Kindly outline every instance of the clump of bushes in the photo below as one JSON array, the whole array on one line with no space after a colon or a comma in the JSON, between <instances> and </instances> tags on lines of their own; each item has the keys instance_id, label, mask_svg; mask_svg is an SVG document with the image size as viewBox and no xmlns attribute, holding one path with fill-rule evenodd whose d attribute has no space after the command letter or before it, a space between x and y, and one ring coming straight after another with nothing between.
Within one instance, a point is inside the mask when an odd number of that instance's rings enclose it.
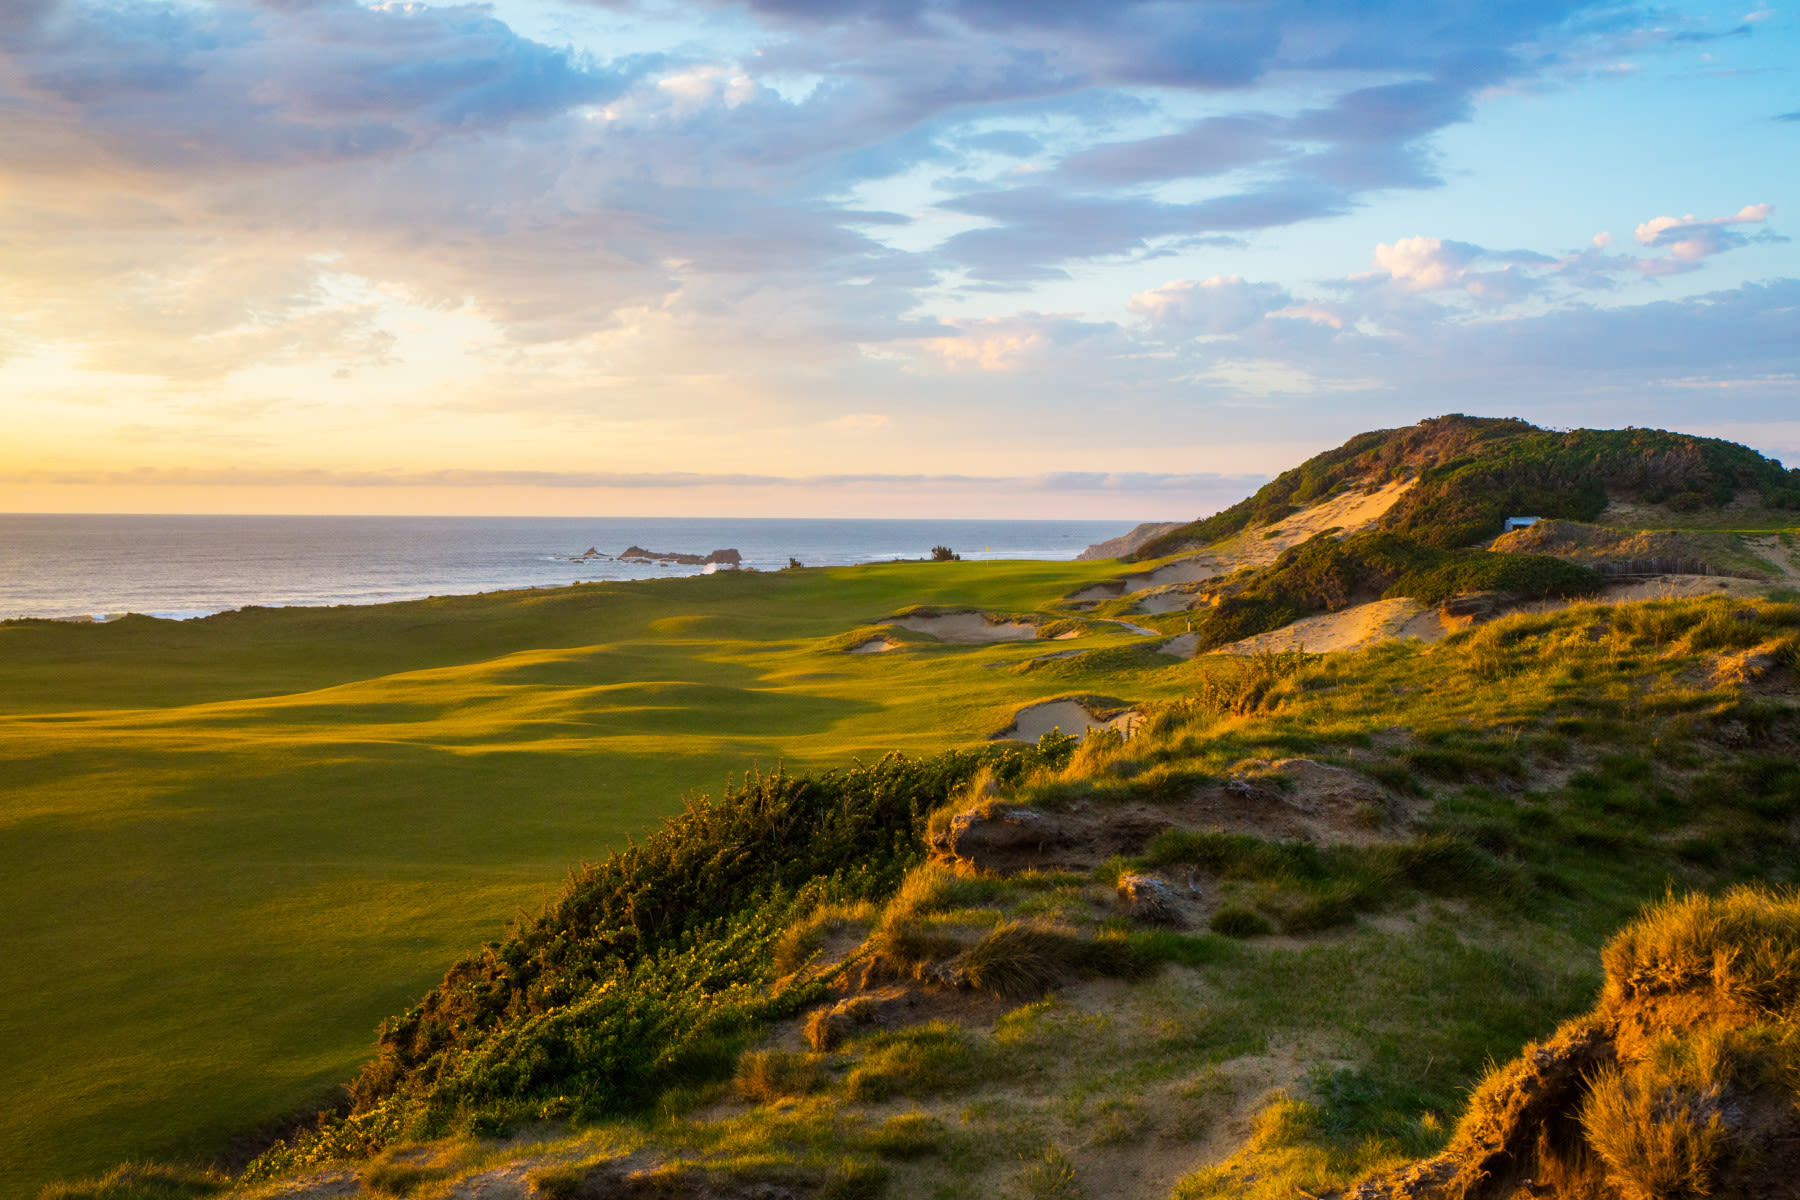
<instances>
[{"instance_id":1,"label":"clump of bushes","mask_svg":"<svg viewBox=\"0 0 1800 1200\"><path fill-rule=\"evenodd\" d=\"M762 1022L798 1013L822 996L822 985L804 972L777 988L777 954L791 971L835 923L864 920L863 904L887 897L922 854L925 819L979 772L1007 784L1044 765L1036 750L987 748L920 759L893 754L877 763L812 776L750 775L715 799L699 795L651 837L582 870L546 910L454 966L420 1004L382 1026L376 1060L354 1081L352 1113L328 1116L292 1144L279 1143L249 1167L246 1180L372 1153L399 1136L433 1136L451 1130L495 1132L516 1121L546 1117L586 1117L643 1110L667 1089L732 1078L742 1050Z\"/></svg>"}]
</instances>

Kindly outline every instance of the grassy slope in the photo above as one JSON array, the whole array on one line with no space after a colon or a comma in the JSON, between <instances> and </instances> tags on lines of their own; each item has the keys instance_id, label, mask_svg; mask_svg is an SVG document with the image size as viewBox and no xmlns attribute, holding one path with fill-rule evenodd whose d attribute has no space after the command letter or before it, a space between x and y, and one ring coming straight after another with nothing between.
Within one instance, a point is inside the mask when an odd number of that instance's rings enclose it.
<instances>
[{"instance_id":1,"label":"grassy slope","mask_svg":"<svg viewBox=\"0 0 1800 1200\"><path fill-rule=\"evenodd\" d=\"M381 607L246 612L188 624L135 619L99 626L35 623L0 626L0 902L11 917L0 934L0 958L30 967L0 997L9 1050L0 1062L0 1195L131 1155L211 1152L224 1136L317 1099L366 1057L374 1024L421 994L454 956L554 890L567 867L652 826L690 788L711 786L754 761L815 765L982 740L1021 703L1091 684L1078 670L1021 674L979 667L1043 654L1045 646L925 647L876 657L822 650L821 642L912 603L1030 611L1107 572L1109 564L962 564L740 575L446 599ZM1130 671L1107 682L1135 698L1179 686ZM1132 642L1122 631L1062 645L1080 647Z\"/></svg>"},{"instance_id":2,"label":"grassy slope","mask_svg":"<svg viewBox=\"0 0 1800 1200\"><path fill-rule=\"evenodd\" d=\"M1272 523L1347 486L1412 477L1416 485L1384 516L1379 527L1440 548L1467 546L1499 535L1505 515L1534 515L1591 522L1608 509L1608 499L1626 498L1697 518L1697 528L1744 492L1754 493L1770 508L1790 510L1800 505L1800 474L1730 441L1646 429L1545 431L1515 419L1475 418L1454 414L1403 428L1365 433L1286 472L1237 505L1153 539L1134 554L1141 559L1160 557L1190 545L1211 543L1252 526ZM1769 526L1758 520L1733 522L1726 527L1753 529L1792 524L1792 519Z\"/></svg>"},{"instance_id":3,"label":"grassy slope","mask_svg":"<svg viewBox=\"0 0 1800 1200\"><path fill-rule=\"evenodd\" d=\"M781 1073L740 1068L746 1103L716 1090L649 1121L600 1122L550 1148L550 1159L600 1158L633 1148L742 1179L834 1171L867 1184L839 1194L885 1195L1163 1195L1208 1154L1230 1156L1180 1180L1180 1197L1317 1195L1370 1168L1440 1149L1482 1070L1593 1001L1599 947L1642 904L1664 893L1746 880L1792 881L1800 862L1792 819L1800 809L1793 674L1800 666L1800 607L1706 599L1509 617L1436 646L1396 645L1286 667L1248 688L1270 664L1204 661L1162 668L1185 694L1127 745L1084 747L1069 765L1001 793L1041 810L1098 809L1297 753L1434 795L1423 847L1458 845L1377 874L1353 853L1306 866L1275 847L1242 845L1221 860L1166 849L1130 866L1199 867L1206 890L1288 926L1287 935L1235 943L1201 931L1163 936L1173 963L1143 983L1086 982L992 1023L865 1033L822 1056L787 1053ZM1052 921L1082 938L1118 931L1104 869L978 880L934 890L908 883L882 914L861 918L878 932L896 911L973 935L1000 920ZM419 1195L440 1196L454 1178L527 1153L488 1142L450 1142L429 1152L441 1176ZM1756 647L1782 660L1779 691L1747 689L1710 675L1720 658ZM1242 1146L1230 1120L1256 1116ZM1308 903L1335 895L1345 901L1322 912ZM1289 1084L1287 1096L1265 1095L1269 1082Z\"/></svg>"}]
</instances>

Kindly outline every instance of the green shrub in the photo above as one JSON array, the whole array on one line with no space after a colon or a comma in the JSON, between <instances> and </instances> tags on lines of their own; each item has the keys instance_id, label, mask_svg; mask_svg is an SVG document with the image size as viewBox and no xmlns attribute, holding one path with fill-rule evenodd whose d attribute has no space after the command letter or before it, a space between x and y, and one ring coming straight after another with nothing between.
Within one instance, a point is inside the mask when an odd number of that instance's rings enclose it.
<instances>
[{"instance_id":1,"label":"green shrub","mask_svg":"<svg viewBox=\"0 0 1800 1200\"><path fill-rule=\"evenodd\" d=\"M1240 939L1264 936L1275 931L1272 923L1261 914L1247 907L1232 905L1223 907L1216 912L1209 923L1211 930L1224 936Z\"/></svg>"},{"instance_id":2,"label":"green shrub","mask_svg":"<svg viewBox=\"0 0 1800 1200\"><path fill-rule=\"evenodd\" d=\"M868 1136L867 1143L870 1149L886 1158L909 1160L935 1153L948 1139L948 1130L942 1121L922 1113L905 1113L888 1118Z\"/></svg>"},{"instance_id":3,"label":"green shrub","mask_svg":"<svg viewBox=\"0 0 1800 1200\"><path fill-rule=\"evenodd\" d=\"M821 996L819 984L802 980L772 991L776 941L825 905L851 906L887 895L921 854L925 817L984 768L1007 784L1046 764L1035 751L986 749L917 759L892 754L878 763L814 776L752 775L717 799L698 797L648 839L583 870L543 913L456 965L422 1003L382 1027L377 1057L356 1081L352 1114L328 1117L292 1145L280 1143L247 1168L248 1179L370 1154L401 1134L427 1137L454 1129L494 1132L546 1114L583 1118L645 1110L664 1091L728 1079L760 1022L796 1014Z\"/></svg>"}]
</instances>

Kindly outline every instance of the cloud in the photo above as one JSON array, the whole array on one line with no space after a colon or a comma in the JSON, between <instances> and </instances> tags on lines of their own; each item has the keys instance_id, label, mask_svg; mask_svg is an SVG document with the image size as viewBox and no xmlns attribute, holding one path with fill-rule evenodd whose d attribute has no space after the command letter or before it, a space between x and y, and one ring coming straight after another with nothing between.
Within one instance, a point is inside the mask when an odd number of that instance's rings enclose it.
<instances>
[{"instance_id":1,"label":"cloud","mask_svg":"<svg viewBox=\"0 0 1800 1200\"><path fill-rule=\"evenodd\" d=\"M1497 307L1516 302L1541 290L1544 278L1530 270L1557 266L1557 259L1529 251L1492 251L1471 243L1417 236L1377 245L1371 257L1378 273L1361 279L1383 278L1407 292L1461 291L1480 306ZM1491 269L1477 269L1484 262Z\"/></svg>"},{"instance_id":2,"label":"cloud","mask_svg":"<svg viewBox=\"0 0 1800 1200\"><path fill-rule=\"evenodd\" d=\"M956 320L949 322L956 334L924 341L924 348L937 355L950 370L973 369L988 372L1006 372L1049 357L1070 346L1099 339L1111 340L1119 334L1116 325L1086 322L1072 316L1024 312L1010 317Z\"/></svg>"},{"instance_id":3,"label":"cloud","mask_svg":"<svg viewBox=\"0 0 1800 1200\"><path fill-rule=\"evenodd\" d=\"M1659 217L1639 225L1635 232L1636 241L1643 246L1668 249L1670 259L1678 263L1695 263L1704 258L1746 245L1752 240L1729 226L1765 223L1773 208L1769 203L1747 205L1731 216L1700 220L1691 214L1683 218Z\"/></svg>"},{"instance_id":4,"label":"cloud","mask_svg":"<svg viewBox=\"0 0 1800 1200\"><path fill-rule=\"evenodd\" d=\"M1134 295L1128 305L1130 311L1144 317L1153 330L1196 335L1218 335L1240 333L1272 313L1285 309L1294 302L1284 289L1275 284L1246 282L1238 275L1212 277L1204 281L1178 280Z\"/></svg>"},{"instance_id":5,"label":"cloud","mask_svg":"<svg viewBox=\"0 0 1800 1200\"><path fill-rule=\"evenodd\" d=\"M13 484L158 487L283 488L524 488L628 490L722 488L765 488L819 490L862 488L907 489L949 488L994 491L1095 492L1176 492L1245 485L1252 489L1267 477L1255 474L1127 472L1054 472L1031 475L845 473L795 476L743 473L492 470L386 471L347 471L322 468L143 468L114 470L66 469L0 470L0 483Z\"/></svg>"}]
</instances>

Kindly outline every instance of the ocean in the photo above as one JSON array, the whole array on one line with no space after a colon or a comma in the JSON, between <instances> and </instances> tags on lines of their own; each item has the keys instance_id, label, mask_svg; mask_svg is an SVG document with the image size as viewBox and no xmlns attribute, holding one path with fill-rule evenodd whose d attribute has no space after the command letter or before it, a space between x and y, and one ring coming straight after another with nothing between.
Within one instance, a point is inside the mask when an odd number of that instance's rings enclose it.
<instances>
[{"instance_id":1,"label":"ocean","mask_svg":"<svg viewBox=\"0 0 1800 1200\"><path fill-rule=\"evenodd\" d=\"M1071 559L1088 545L1125 533L1133 523L1101 521L228 516L0 515L0 618L106 619L133 612L181 620L247 606L364 604L601 580L647 579L700 573L700 566L634 564L583 556L590 548L612 557L634 544L653 551L705 555L722 548L739 550L746 568L780 570L793 557L808 567L927 557L934 545L946 544L967 559Z\"/></svg>"}]
</instances>

